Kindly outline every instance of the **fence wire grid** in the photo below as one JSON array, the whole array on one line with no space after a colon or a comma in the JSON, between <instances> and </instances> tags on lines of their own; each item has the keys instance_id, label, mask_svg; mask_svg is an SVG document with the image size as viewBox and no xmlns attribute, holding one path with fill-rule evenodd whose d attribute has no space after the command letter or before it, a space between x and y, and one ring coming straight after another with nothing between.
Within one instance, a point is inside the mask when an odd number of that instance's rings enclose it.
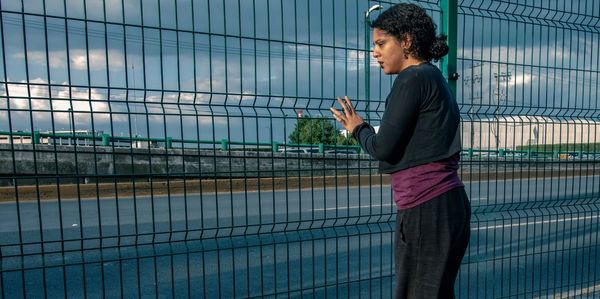
<instances>
[{"instance_id":1,"label":"fence wire grid","mask_svg":"<svg viewBox=\"0 0 600 299\"><path fill-rule=\"evenodd\" d=\"M399 1L327 0L1 0L0 5L0 289L1 298L163 297L226 298L282 297L391 298L394 285L393 253L395 210L387 176L377 174L377 163L363 153L332 119L329 110L337 97L348 95L365 118L378 126L394 76L385 76L370 55L370 35L366 10L377 4L387 8ZM409 1L423 6L449 38L450 54L438 64L456 92L462 119L461 175L473 208L471 240L456 285L457 298L534 298L597 297L599 289L600 109L598 104L600 59L600 5L597 1L443 0L439 1Z\"/></svg>"}]
</instances>

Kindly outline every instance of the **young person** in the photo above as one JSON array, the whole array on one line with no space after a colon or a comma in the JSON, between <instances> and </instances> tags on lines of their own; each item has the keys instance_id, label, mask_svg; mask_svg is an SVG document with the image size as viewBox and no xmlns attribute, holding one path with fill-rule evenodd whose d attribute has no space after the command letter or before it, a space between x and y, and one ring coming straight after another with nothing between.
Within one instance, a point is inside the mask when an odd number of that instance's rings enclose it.
<instances>
[{"instance_id":1,"label":"young person","mask_svg":"<svg viewBox=\"0 0 600 299\"><path fill-rule=\"evenodd\" d=\"M450 87L438 68L429 62L438 60L449 52L445 35L436 36L436 26L422 7L412 4L398 4L381 13L373 23L373 56L379 63L384 73L397 75L386 101L386 106L378 133L356 113L349 98L338 99L343 111L331 108L334 118L348 130L368 154L380 161L379 172L390 174L394 200L397 206L395 240L396 298L454 298L454 283L470 238L470 204L458 174L461 145L459 130L459 109Z\"/></svg>"}]
</instances>

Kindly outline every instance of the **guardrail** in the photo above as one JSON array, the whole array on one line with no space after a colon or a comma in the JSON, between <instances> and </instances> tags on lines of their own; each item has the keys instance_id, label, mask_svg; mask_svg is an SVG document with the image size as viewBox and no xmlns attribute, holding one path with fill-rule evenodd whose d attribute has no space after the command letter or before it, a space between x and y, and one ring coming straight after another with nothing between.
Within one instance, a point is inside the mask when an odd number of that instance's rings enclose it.
<instances>
[{"instance_id":1,"label":"guardrail","mask_svg":"<svg viewBox=\"0 0 600 299\"><path fill-rule=\"evenodd\" d=\"M64 145L61 140L66 139L67 145L72 145L77 141L78 146L104 146L129 147L133 144L151 145L155 148L174 149L173 144L192 144L197 146L202 145L210 145L223 151L234 150L283 152L310 153L363 153L359 146L320 144L299 144L274 142L270 143L262 142L248 142L232 141L225 139L219 141L178 139L170 137L162 138L154 138L111 136L107 134L80 134L35 132L14 132L0 131L0 136L8 136L4 139L7 143L11 140L15 143L23 143L40 144L43 138L53 138L56 144ZM473 157L515 157L571 159L576 158L593 160L600 159L600 152L588 151L572 151L558 150L548 151L501 149L479 149L467 148L462 151L462 156ZM16 142L14 137L28 137L24 140L20 139Z\"/></svg>"}]
</instances>

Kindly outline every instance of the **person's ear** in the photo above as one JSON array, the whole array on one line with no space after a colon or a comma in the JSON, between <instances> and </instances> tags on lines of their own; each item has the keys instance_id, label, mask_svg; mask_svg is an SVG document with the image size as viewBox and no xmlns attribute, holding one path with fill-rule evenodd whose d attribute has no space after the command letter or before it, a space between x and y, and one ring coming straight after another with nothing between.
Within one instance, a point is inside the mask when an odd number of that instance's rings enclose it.
<instances>
[{"instance_id":1,"label":"person's ear","mask_svg":"<svg viewBox=\"0 0 600 299\"><path fill-rule=\"evenodd\" d=\"M412 38L409 34L405 34L402 39L401 44L404 49L410 49L412 45Z\"/></svg>"},{"instance_id":2,"label":"person's ear","mask_svg":"<svg viewBox=\"0 0 600 299\"><path fill-rule=\"evenodd\" d=\"M412 39L410 35L406 34L405 34L400 43L401 46L403 51L404 56L405 60L409 58L410 50L412 43Z\"/></svg>"}]
</instances>

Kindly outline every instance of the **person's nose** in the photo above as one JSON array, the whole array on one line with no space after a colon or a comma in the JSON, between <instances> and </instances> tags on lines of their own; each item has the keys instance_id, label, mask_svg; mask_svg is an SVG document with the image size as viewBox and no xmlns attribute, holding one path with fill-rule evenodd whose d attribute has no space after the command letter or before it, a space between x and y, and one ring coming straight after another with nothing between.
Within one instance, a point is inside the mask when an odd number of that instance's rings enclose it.
<instances>
[{"instance_id":1,"label":"person's nose","mask_svg":"<svg viewBox=\"0 0 600 299\"><path fill-rule=\"evenodd\" d=\"M377 51L377 50L373 48L372 50L371 48L372 56L376 59L381 56L380 55L379 51Z\"/></svg>"}]
</instances>

